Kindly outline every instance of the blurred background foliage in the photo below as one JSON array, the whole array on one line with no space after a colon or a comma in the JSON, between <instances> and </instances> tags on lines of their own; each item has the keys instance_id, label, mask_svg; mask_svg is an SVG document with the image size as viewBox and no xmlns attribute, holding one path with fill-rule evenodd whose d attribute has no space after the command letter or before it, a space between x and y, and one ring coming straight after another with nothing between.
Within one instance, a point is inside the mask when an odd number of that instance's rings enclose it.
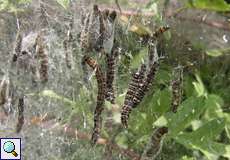
<instances>
[{"instance_id":1,"label":"blurred background foliage","mask_svg":"<svg viewBox=\"0 0 230 160\"><path fill-rule=\"evenodd\" d=\"M219 0L149 0L118 0L123 12L118 18L116 29L116 39L121 49L116 80L117 97L115 106L106 102L104 116L104 125L102 133L103 138L110 139L120 147L133 150L138 154L142 153L154 129L159 126L168 126L169 132L165 138L162 151L156 159L169 160L201 160L205 159L214 160L225 160L230 159L230 50L230 21L229 17L230 9L229 1ZM97 90L96 79L92 78L93 90L88 90L81 82L79 67L78 71L73 71L66 73L60 73L60 82L55 80L56 86L48 86L39 93L31 91L27 95L31 102L41 99L41 104L48 106L52 103L59 106L55 113L60 125L67 125L74 130L90 133L93 125L93 113ZM120 110L123 104L125 95L132 72L147 58L147 46L141 42L141 38L153 32L159 27L168 24L172 28L162 36L157 47L159 55L166 57L161 61L160 69L155 78L153 87L138 107L134 109L130 116L128 129L120 129ZM88 141L72 139L63 135L54 135L62 137L62 146L59 146L59 154L52 154L46 158L51 160L62 159L107 159L105 155L106 149L103 145L91 148ZM170 111L170 105L172 100L170 83L172 78L172 71L179 65L184 66L183 89L183 101L176 114ZM0 12L26 15L33 0L0 0ZM58 8L65 16L72 12L71 5L78 0L56 0ZM2 38L1 48L7 46L0 54L6 53L10 48L8 44L12 44L16 29L14 24L14 29L9 29L12 37ZM83 2L87 4L97 3L103 7L118 8L114 0L95 0ZM70 88L75 88L74 94L65 92L66 87L58 88L60 84L70 83ZM109 157L113 159L130 159L115 151ZM65 27L58 30L64 32L59 34L61 39L56 43L60 43L65 31ZM32 118L36 115L36 111L31 108ZM79 64L80 58L76 58L74 63ZM53 112L44 108L43 113ZM1 29L4 28L3 24L1 20ZM60 49L60 55L64 52ZM54 139L50 143L55 141L60 142Z\"/></svg>"}]
</instances>

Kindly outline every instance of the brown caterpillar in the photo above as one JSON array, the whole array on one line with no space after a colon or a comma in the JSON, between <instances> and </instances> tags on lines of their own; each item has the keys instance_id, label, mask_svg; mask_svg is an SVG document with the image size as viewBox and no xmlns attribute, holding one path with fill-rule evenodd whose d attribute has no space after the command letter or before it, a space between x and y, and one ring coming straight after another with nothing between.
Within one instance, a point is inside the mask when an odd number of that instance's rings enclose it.
<instances>
[{"instance_id":1,"label":"brown caterpillar","mask_svg":"<svg viewBox=\"0 0 230 160\"><path fill-rule=\"evenodd\" d=\"M22 36L19 30L16 37L15 49L14 47L15 54L14 52L13 56L13 60L12 58L13 62L16 62L19 55L20 55L22 47Z\"/></svg>"},{"instance_id":2,"label":"brown caterpillar","mask_svg":"<svg viewBox=\"0 0 230 160\"><path fill-rule=\"evenodd\" d=\"M158 38L160 35L170 29L170 27L168 26L163 26L161 27L155 31L152 35L152 37Z\"/></svg>"},{"instance_id":3,"label":"brown caterpillar","mask_svg":"<svg viewBox=\"0 0 230 160\"><path fill-rule=\"evenodd\" d=\"M138 77L137 75L136 79L134 76L130 84L131 84L131 87L128 88L128 91L126 95L124 105L121 112L121 121L124 127L127 128L128 126L128 121L129 115L131 112L133 107L134 109L143 99L145 95L148 91L151 86L152 86L152 82L159 67L159 65L157 53L154 54L153 62L149 63L149 69L145 78L146 66L144 65L142 65L139 73L137 74L142 77ZM130 96L130 99L126 99L126 97L129 98ZM134 84L132 83L135 82Z\"/></svg>"},{"instance_id":4,"label":"brown caterpillar","mask_svg":"<svg viewBox=\"0 0 230 160\"><path fill-rule=\"evenodd\" d=\"M127 91L121 113L121 121L124 127L127 128L128 126L128 121L127 123L129 116L130 113L133 107L134 109L139 102L141 94L141 88L143 84L145 76L146 67L143 63L142 65L138 71L132 75L132 78Z\"/></svg>"},{"instance_id":5,"label":"brown caterpillar","mask_svg":"<svg viewBox=\"0 0 230 160\"><path fill-rule=\"evenodd\" d=\"M102 126L102 119L101 114L104 108L105 94L106 89L105 84L105 77L100 67L94 59L88 56L84 56L83 58L86 63L93 69L96 70L96 76L98 87L97 102L96 107L94 113L94 125L93 132L91 140L92 141L92 145L95 145L100 135L100 133Z\"/></svg>"},{"instance_id":6,"label":"brown caterpillar","mask_svg":"<svg viewBox=\"0 0 230 160\"><path fill-rule=\"evenodd\" d=\"M176 113L177 111L177 109L181 102L183 91L182 86L183 88L183 68L181 67L176 68L173 72L173 79L171 83L172 89L172 99L171 106L172 112Z\"/></svg>"},{"instance_id":7,"label":"brown caterpillar","mask_svg":"<svg viewBox=\"0 0 230 160\"><path fill-rule=\"evenodd\" d=\"M147 146L145 150L142 155L141 160L148 160L150 158L154 160L159 154L161 151L163 139L164 135L168 133L168 128L166 127L159 127L161 128L157 128L154 132L150 140L150 142Z\"/></svg>"},{"instance_id":8,"label":"brown caterpillar","mask_svg":"<svg viewBox=\"0 0 230 160\"><path fill-rule=\"evenodd\" d=\"M19 97L18 104L18 121L16 127L16 133L19 133L21 130L24 123L24 97L20 98Z\"/></svg>"},{"instance_id":9,"label":"brown caterpillar","mask_svg":"<svg viewBox=\"0 0 230 160\"><path fill-rule=\"evenodd\" d=\"M40 65L39 72L41 81L43 82L47 82L48 80L48 56L45 52L45 49L44 40L41 34L42 33L38 34L37 38L36 39L36 54L39 59Z\"/></svg>"},{"instance_id":10,"label":"brown caterpillar","mask_svg":"<svg viewBox=\"0 0 230 160\"><path fill-rule=\"evenodd\" d=\"M113 104L115 104L115 93L113 84L115 76L116 60L117 62L118 54L118 49L113 48L111 54L106 53L106 66L107 64L106 71L106 99L112 103Z\"/></svg>"}]
</instances>

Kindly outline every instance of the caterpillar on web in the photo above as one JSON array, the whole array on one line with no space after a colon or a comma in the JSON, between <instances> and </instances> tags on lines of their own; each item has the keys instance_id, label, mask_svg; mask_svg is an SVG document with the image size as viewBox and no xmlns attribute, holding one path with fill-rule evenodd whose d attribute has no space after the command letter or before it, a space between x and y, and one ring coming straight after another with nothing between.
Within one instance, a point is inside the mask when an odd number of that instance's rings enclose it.
<instances>
[{"instance_id":1,"label":"caterpillar on web","mask_svg":"<svg viewBox=\"0 0 230 160\"><path fill-rule=\"evenodd\" d=\"M24 122L24 97L20 97L22 98L19 98L18 103L18 121L16 127L16 133L19 133L21 130L23 126Z\"/></svg>"},{"instance_id":2,"label":"caterpillar on web","mask_svg":"<svg viewBox=\"0 0 230 160\"><path fill-rule=\"evenodd\" d=\"M150 159L150 158L154 160L159 154L161 151L162 146L163 142L164 135L168 133L168 128L166 127L161 127L159 128L158 128L154 131L152 135L149 143L143 153L141 157L141 160L146 160Z\"/></svg>"},{"instance_id":3,"label":"caterpillar on web","mask_svg":"<svg viewBox=\"0 0 230 160\"><path fill-rule=\"evenodd\" d=\"M45 47L44 40L41 34L42 33L38 34L37 38L36 39L36 54L39 59L40 66L39 69L40 78L42 82L47 82L48 80L48 56L46 52L45 51Z\"/></svg>"},{"instance_id":4,"label":"caterpillar on web","mask_svg":"<svg viewBox=\"0 0 230 160\"><path fill-rule=\"evenodd\" d=\"M102 126L102 119L101 114L104 109L105 94L106 88L105 81L105 77L100 67L94 59L88 56L84 56L83 58L86 63L94 70L96 70L96 76L98 88L97 99L96 107L94 113L94 125L93 132L91 140L92 141L92 145L95 145L97 141L98 137L99 138Z\"/></svg>"},{"instance_id":5,"label":"caterpillar on web","mask_svg":"<svg viewBox=\"0 0 230 160\"><path fill-rule=\"evenodd\" d=\"M183 68L180 66L178 66L178 67L174 69L173 74L173 78L171 82L172 92L172 98L171 107L173 113L177 112L177 109L180 104L182 99L183 89L182 90L183 84Z\"/></svg>"},{"instance_id":6,"label":"caterpillar on web","mask_svg":"<svg viewBox=\"0 0 230 160\"><path fill-rule=\"evenodd\" d=\"M20 55L22 46L22 36L19 30L16 37L15 48L14 49L13 60L12 58L13 62L16 62L19 55Z\"/></svg>"},{"instance_id":7,"label":"caterpillar on web","mask_svg":"<svg viewBox=\"0 0 230 160\"><path fill-rule=\"evenodd\" d=\"M121 115L121 121L124 127L127 128L128 126L128 122L129 114L131 113L132 109L133 108L134 108L141 102L151 86L152 86L152 82L159 67L159 59L156 51L156 53L149 53L153 55L153 58L148 60L152 62L149 62L148 70L146 70L146 66L142 64L141 68L139 73L137 72L136 78L134 73L133 79L132 79L127 92L126 95L124 104L122 108ZM149 50L149 52L152 52L152 50Z\"/></svg>"},{"instance_id":8,"label":"caterpillar on web","mask_svg":"<svg viewBox=\"0 0 230 160\"><path fill-rule=\"evenodd\" d=\"M118 49L115 47L113 47L111 54L107 53L106 54L106 66L107 64L106 71L106 99L112 103L113 104L115 104L115 95L114 86L113 84L115 76L116 64L119 53Z\"/></svg>"},{"instance_id":9,"label":"caterpillar on web","mask_svg":"<svg viewBox=\"0 0 230 160\"><path fill-rule=\"evenodd\" d=\"M146 67L143 63L138 71L136 72L132 75L131 83L130 81L129 86L125 97L124 104L122 108L121 115L121 121L124 127L127 128L128 126L128 121L129 115L132 110L132 108L135 108L141 98L141 87L143 87L145 75Z\"/></svg>"}]
</instances>

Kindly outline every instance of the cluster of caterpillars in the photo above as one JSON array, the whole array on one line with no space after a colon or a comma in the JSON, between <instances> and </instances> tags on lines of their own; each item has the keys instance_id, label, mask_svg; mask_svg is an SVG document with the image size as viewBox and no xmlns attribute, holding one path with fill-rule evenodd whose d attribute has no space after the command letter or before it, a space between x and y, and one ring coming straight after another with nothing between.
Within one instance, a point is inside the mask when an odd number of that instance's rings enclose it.
<instances>
[{"instance_id":1,"label":"cluster of caterpillars","mask_svg":"<svg viewBox=\"0 0 230 160\"><path fill-rule=\"evenodd\" d=\"M81 34L81 40L80 45L83 52L82 65L84 74L88 74L87 68L86 64L92 68L95 72L96 77L98 86L97 101L96 107L94 113L94 126L91 141L92 141L92 145L96 144L99 137L102 125L102 119L101 114L104 108L105 99L114 104L115 102L115 93L113 84L114 80L116 64L119 52L117 46L113 45L114 37L114 27L113 25L115 21L116 15L116 11L109 12L108 10L102 11L99 10L97 5L93 5L93 10L91 14L87 15L84 21L84 26L83 30ZM101 53L102 56L105 56L106 69L104 74L101 66L97 62L97 61L90 56L90 52L94 52L95 51Z\"/></svg>"},{"instance_id":2,"label":"cluster of caterpillars","mask_svg":"<svg viewBox=\"0 0 230 160\"><path fill-rule=\"evenodd\" d=\"M157 30L149 40L149 57L148 70L146 70L146 64L142 64L137 72L133 74L127 91L121 113L121 120L122 124L126 129L128 126L128 121L129 115L131 112L133 108L137 107L137 106L142 100L147 92L148 92L149 88L151 88L153 80L157 71L159 67L159 58L154 47L154 39L155 39L162 33L169 29L170 28L166 26L161 28Z\"/></svg>"},{"instance_id":3,"label":"cluster of caterpillars","mask_svg":"<svg viewBox=\"0 0 230 160\"><path fill-rule=\"evenodd\" d=\"M97 62L97 61L93 59L93 58L86 55L83 58L83 63L85 63L89 65L95 72L96 77L98 86L97 100L96 107L94 113L94 127L92 137L92 144L94 145L97 141L100 135L100 131L102 126L102 119L101 114L104 108L104 104L105 100L106 99L112 103L113 105L115 102L115 95L113 87L113 83L115 72L115 64L116 60L115 59L118 53L118 51L116 50L114 50L110 53L112 54L108 57L107 58L107 66L109 66L106 71L106 73L105 75L100 66Z\"/></svg>"}]
</instances>

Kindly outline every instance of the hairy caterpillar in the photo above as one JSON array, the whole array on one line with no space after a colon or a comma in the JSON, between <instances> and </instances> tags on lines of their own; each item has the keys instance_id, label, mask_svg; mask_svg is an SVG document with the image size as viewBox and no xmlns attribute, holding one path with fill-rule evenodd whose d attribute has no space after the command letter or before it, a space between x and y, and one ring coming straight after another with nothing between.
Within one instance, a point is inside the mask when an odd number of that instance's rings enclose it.
<instances>
[{"instance_id":1,"label":"hairy caterpillar","mask_svg":"<svg viewBox=\"0 0 230 160\"><path fill-rule=\"evenodd\" d=\"M152 35L152 37L158 38L160 35L170 29L170 27L168 26L163 26L161 27L155 31Z\"/></svg>"},{"instance_id":2,"label":"hairy caterpillar","mask_svg":"<svg viewBox=\"0 0 230 160\"><path fill-rule=\"evenodd\" d=\"M168 133L168 128L166 127L159 127L161 128L157 128L154 132L150 140L150 141L142 155L141 160L148 160L150 158L154 160L157 157L161 151L163 139L164 135Z\"/></svg>"},{"instance_id":3,"label":"hairy caterpillar","mask_svg":"<svg viewBox=\"0 0 230 160\"><path fill-rule=\"evenodd\" d=\"M22 47L22 36L19 30L16 37L16 41L14 51L15 53L13 55L13 62L16 62L19 55L20 55Z\"/></svg>"},{"instance_id":4,"label":"hairy caterpillar","mask_svg":"<svg viewBox=\"0 0 230 160\"><path fill-rule=\"evenodd\" d=\"M173 113L177 112L177 109L181 102L181 100L183 92L182 85L183 87L183 68L179 66L179 67L174 70L173 73L173 79L171 83L172 91L172 98L171 107Z\"/></svg>"},{"instance_id":5,"label":"hairy caterpillar","mask_svg":"<svg viewBox=\"0 0 230 160\"><path fill-rule=\"evenodd\" d=\"M96 70L96 76L98 87L97 102L96 107L94 113L94 125L93 132L91 140L92 141L92 145L95 145L97 141L98 137L99 138L102 125L102 119L101 114L104 108L105 94L106 89L105 84L105 78L103 72L102 72L100 67L94 59L88 56L84 56L83 58L86 63L93 69Z\"/></svg>"},{"instance_id":6,"label":"hairy caterpillar","mask_svg":"<svg viewBox=\"0 0 230 160\"><path fill-rule=\"evenodd\" d=\"M115 76L115 71L116 63L118 56L119 52L118 54L118 49L114 47L112 50L111 54L106 53L106 65L107 63L106 72L106 99L112 103L113 104L115 104L115 93L113 84Z\"/></svg>"},{"instance_id":7,"label":"hairy caterpillar","mask_svg":"<svg viewBox=\"0 0 230 160\"><path fill-rule=\"evenodd\" d=\"M139 103L142 96L142 92L141 87L143 87L145 75L146 67L143 63L142 65L138 71L132 75L132 78L127 91L121 113L121 121L124 127L126 128L128 127L128 123L127 123L129 116L130 113L133 107L134 109L138 103Z\"/></svg>"},{"instance_id":8,"label":"hairy caterpillar","mask_svg":"<svg viewBox=\"0 0 230 160\"><path fill-rule=\"evenodd\" d=\"M38 34L37 38L36 39L36 54L39 59L40 65L39 72L41 81L43 82L47 82L48 80L48 57L46 53L45 54L45 49L44 40L41 34L42 33Z\"/></svg>"},{"instance_id":9,"label":"hairy caterpillar","mask_svg":"<svg viewBox=\"0 0 230 160\"><path fill-rule=\"evenodd\" d=\"M150 53L154 55L152 62L149 63L149 69L150 70L146 71L146 66L144 65L142 65L139 74L138 72L138 76L134 77L130 84L130 86L126 95L124 105L122 109L121 116L121 121L124 127L127 128L128 126L128 122L129 114L131 113L132 109L133 108L134 108L141 102L145 95L148 91L151 86L152 86L152 82L159 67L158 57L157 53ZM147 72L146 75L145 77L145 72Z\"/></svg>"},{"instance_id":10,"label":"hairy caterpillar","mask_svg":"<svg viewBox=\"0 0 230 160\"><path fill-rule=\"evenodd\" d=\"M19 133L21 130L24 123L24 97L20 98L19 97L18 104L18 121L16 127L16 133Z\"/></svg>"}]
</instances>

